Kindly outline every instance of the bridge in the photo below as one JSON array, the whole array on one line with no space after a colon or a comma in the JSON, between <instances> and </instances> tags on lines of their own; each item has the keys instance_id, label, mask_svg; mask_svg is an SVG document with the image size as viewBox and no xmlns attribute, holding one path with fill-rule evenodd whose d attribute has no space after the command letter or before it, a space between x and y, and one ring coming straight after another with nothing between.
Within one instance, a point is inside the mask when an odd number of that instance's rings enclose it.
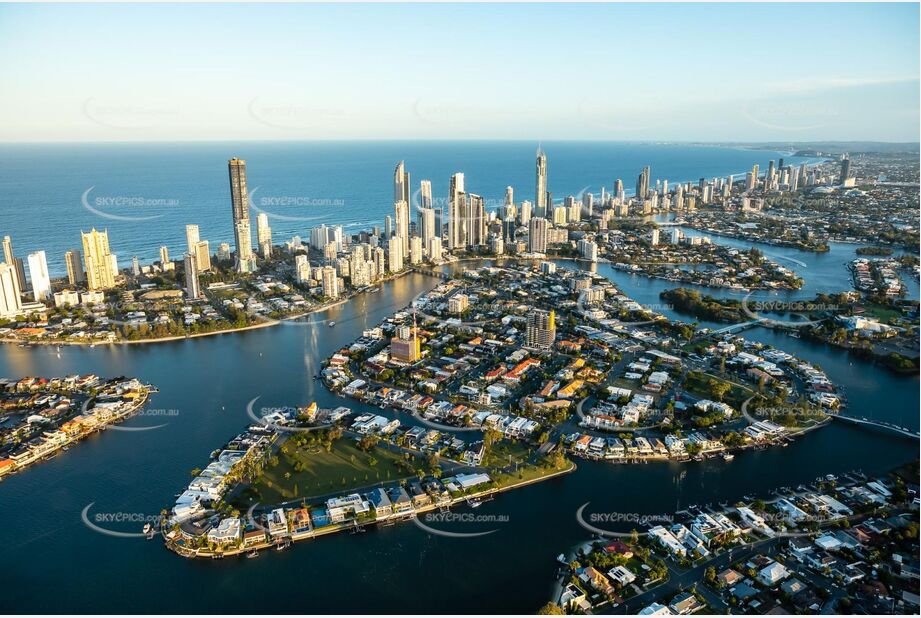
<instances>
[{"instance_id":1,"label":"bridge","mask_svg":"<svg viewBox=\"0 0 921 618\"><path fill-rule=\"evenodd\" d=\"M736 333L758 325L763 321L763 317L762 319L756 319L748 322L732 324L732 325L716 330L709 331L705 334L699 335L694 338L696 340L706 339L710 337Z\"/></svg>"},{"instance_id":2,"label":"bridge","mask_svg":"<svg viewBox=\"0 0 921 618\"><path fill-rule=\"evenodd\" d=\"M446 272L439 270L418 266L412 266L408 269L414 272L428 276L439 278L443 280L449 280L452 278L450 274Z\"/></svg>"},{"instance_id":3,"label":"bridge","mask_svg":"<svg viewBox=\"0 0 921 618\"><path fill-rule=\"evenodd\" d=\"M883 421L878 421L861 417L856 417L838 414L831 417L849 423L883 430L895 433L913 439L919 439L921 436L918 431L913 431L907 428Z\"/></svg>"}]
</instances>

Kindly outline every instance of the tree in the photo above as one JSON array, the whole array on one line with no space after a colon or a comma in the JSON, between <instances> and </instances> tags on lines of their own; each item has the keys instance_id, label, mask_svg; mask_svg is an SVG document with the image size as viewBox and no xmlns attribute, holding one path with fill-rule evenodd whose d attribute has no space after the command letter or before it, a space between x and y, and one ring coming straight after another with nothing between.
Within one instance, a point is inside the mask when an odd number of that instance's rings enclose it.
<instances>
[{"instance_id":1,"label":"tree","mask_svg":"<svg viewBox=\"0 0 921 618\"><path fill-rule=\"evenodd\" d=\"M722 402L724 395L732 388L728 382L712 379L708 380L708 387L712 395L717 398L718 401Z\"/></svg>"},{"instance_id":2,"label":"tree","mask_svg":"<svg viewBox=\"0 0 921 618\"><path fill-rule=\"evenodd\" d=\"M565 615L565 611L557 604L552 602L549 602L538 610L538 615Z\"/></svg>"}]
</instances>

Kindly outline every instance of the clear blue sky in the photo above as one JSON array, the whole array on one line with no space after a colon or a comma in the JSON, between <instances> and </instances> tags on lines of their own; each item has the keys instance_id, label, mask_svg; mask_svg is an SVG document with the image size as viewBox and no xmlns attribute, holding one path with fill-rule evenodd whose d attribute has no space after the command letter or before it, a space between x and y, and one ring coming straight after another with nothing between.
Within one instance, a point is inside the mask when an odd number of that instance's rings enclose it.
<instances>
[{"instance_id":1,"label":"clear blue sky","mask_svg":"<svg viewBox=\"0 0 921 618\"><path fill-rule=\"evenodd\" d=\"M0 141L240 140L245 139L373 139L438 138L795 141L819 139L917 141L919 130L919 8L917 4L825 4L480 5L0 5Z\"/></svg>"}]
</instances>

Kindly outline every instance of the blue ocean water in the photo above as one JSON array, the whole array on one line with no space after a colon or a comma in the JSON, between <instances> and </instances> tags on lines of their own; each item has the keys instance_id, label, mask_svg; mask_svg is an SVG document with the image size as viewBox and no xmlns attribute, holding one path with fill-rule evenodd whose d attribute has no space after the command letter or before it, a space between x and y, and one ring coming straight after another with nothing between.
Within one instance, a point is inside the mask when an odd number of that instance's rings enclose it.
<instances>
[{"instance_id":1,"label":"blue ocean water","mask_svg":"<svg viewBox=\"0 0 921 618\"><path fill-rule=\"evenodd\" d=\"M10 235L18 257L37 250L45 250L52 275L64 275L63 252L80 245L79 232L93 227L109 229L110 246L124 269L135 254L144 263L159 260L159 246L167 245L174 260L185 250L184 226L192 222L200 226L201 238L210 240L213 252L219 243L233 241L226 162L234 156L246 159L249 188L255 208L269 213L275 243L297 234L307 236L310 228L320 224L345 224L350 231L382 224L385 216L392 213L392 176L397 161L405 159L414 191L422 178L431 180L435 199L446 197L451 173L464 172L467 191L485 196L488 210L503 202L506 186L514 187L516 201L534 199L534 157L537 144L528 142L290 142L94 144L0 144L0 235ZM795 164L805 160L776 152L712 146L595 142L543 143L549 162L549 187L556 200L585 190L599 195L602 185L610 191L616 178L621 178L629 195L643 166L650 165L653 179L666 179L671 183L746 172L756 162L764 169L772 158Z\"/></svg>"}]
</instances>

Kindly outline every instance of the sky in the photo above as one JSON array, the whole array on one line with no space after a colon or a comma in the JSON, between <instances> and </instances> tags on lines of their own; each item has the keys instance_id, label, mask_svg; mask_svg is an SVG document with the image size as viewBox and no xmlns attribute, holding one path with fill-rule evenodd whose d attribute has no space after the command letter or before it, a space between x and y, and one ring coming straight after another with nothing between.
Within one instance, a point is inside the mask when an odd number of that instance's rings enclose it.
<instances>
[{"instance_id":1,"label":"sky","mask_svg":"<svg viewBox=\"0 0 921 618\"><path fill-rule=\"evenodd\" d=\"M0 142L79 141L470 139L700 141L784 141L849 140L918 141L919 131L919 4L792 4L445 4L341 5L299 4L111 5L0 5Z\"/></svg>"}]
</instances>

